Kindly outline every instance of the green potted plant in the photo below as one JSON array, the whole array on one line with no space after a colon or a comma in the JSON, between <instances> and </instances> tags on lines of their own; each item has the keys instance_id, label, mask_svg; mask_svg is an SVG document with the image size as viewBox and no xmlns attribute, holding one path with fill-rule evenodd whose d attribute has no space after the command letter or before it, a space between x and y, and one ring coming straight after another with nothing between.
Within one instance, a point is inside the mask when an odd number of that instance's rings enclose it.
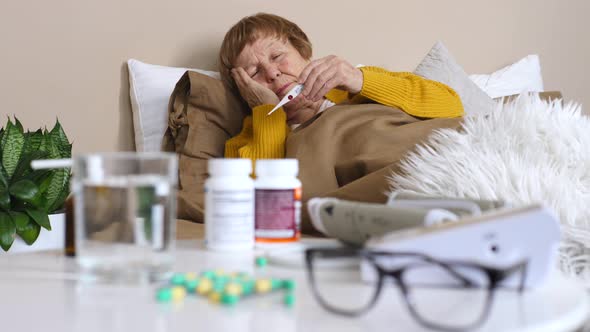
<instances>
[{"instance_id":1,"label":"green potted plant","mask_svg":"<svg viewBox=\"0 0 590 332\"><path fill-rule=\"evenodd\" d=\"M25 132L19 120L15 116L14 123L8 118L6 125L0 128L0 247L5 251L29 251L26 247L44 246L40 249L58 248L62 246L65 226L65 220L63 213L55 217L57 213L62 212L65 200L69 193L69 182L71 174L70 169L35 170L31 169L31 161L38 159L53 159L70 158L72 147L58 120L51 131L45 129L39 129L33 132L29 131ZM52 223L61 223L58 231L55 226L53 232L47 232L52 230ZM61 239L61 243L51 244L51 239ZM45 235L49 240L43 240Z\"/></svg>"}]
</instances>

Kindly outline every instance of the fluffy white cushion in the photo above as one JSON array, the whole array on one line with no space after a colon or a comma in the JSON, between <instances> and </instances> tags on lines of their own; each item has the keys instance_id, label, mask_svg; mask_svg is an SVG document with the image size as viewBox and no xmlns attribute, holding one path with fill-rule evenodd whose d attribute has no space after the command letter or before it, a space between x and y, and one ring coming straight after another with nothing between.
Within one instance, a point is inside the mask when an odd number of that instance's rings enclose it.
<instances>
[{"instance_id":1,"label":"fluffy white cushion","mask_svg":"<svg viewBox=\"0 0 590 332\"><path fill-rule=\"evenodd\" d=\"M561 100L543 101L535 93L530 96L526 94L506 104L498 103L495 110L488 117L478 116L465 117L464 130L459 131L443 129L432 134L424 145L420 146L403 161L399 173L392 176L391 181L392 190L402 189L426 195L480 199L501 199L518 206L538 202L554 210L561 220L563 235L563 244L560 250L562 267L566 272L581 274L586 280L590 280L590 210L587 205L590 200L590 155L587 150L590 145L590 117L582 115L580 105L571 103L563 104Z\"/></svg>"},{"instance_id":2,"label":"fluffy white cushion","mask_svg":"<svg viewBox=\"0 0 590 332\"><path fill-rule=\"evenodd\" d=\"M172 67L148 64L134 59L127 60L129 72L131 106L133 115L136 151L144 151L148 152L161 150L161 142L166 129L168 121L167 119L168 115L167 110L169 98L177 82L184 73L188 70L196 71L215 78L220 78L219 73L217 72L186 68Z\"/></svg>"},{"instance_id":3,"label":"fluffy white cushion","mask_svg":"<svg viewBox=\"0 0 590 332\"><path fill-rule=\"evenodd\" d=\"M472 81L492 98L507 96L528 92L540 92L544 91L543 86L543 82L540 63L538 55L529 55L524 58L510 65L496 71L488 75L482 74L475 74L469 76Z\"/></svg>"},{"instance_id":4,"label":"fluffy white cushion","mask_svg":"<svg viewBox=\"0 0 590 332\"><path fill-rule=\"evenodd\" d=\"M494 106L494 101L473 82L462 68L457 63L441 41L435 44L422 61L417 67L414 73L428 79L443 83L454 89L459 95L463 104L464 110L466 115L475 114L486 114L492 111Z\"/></svg>"}]
</instances>

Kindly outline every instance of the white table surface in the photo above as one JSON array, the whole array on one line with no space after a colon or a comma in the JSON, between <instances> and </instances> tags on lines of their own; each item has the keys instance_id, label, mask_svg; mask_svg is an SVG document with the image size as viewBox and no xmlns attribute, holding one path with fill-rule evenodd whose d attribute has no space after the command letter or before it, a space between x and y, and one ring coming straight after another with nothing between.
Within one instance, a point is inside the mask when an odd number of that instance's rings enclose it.
<instances>
[{"instance_id":1,"label":"white table surface","mask_svg":"<svg viewBox=\"0 0 590 332\"><path fill-rule=\"evenodd\" d=\"M204 250L200 240L178 240L176 271L183 272L220 268L230 271L243 271L260 275L296 279L296 305L292 308L283 307L280 293L245 299L232 308L214 305L204 298L189 296L181 303L158 304L154 298L157 285L141 286L93 285L78 281L75 261L55 252L7 255L0 256L0 324L2 331L61 331L110 332L219 331L237 332L244 331L309 331L428 331L413 320L395 287L389 287L371 312L355 319L330 314L319 306L309 290L304 269L271 264L262 270L254 267L254 253L222 254ZM478 331L572 331L582 326L587 319L589 305L586 291L582 286L556 272L542 288L524 293L520 298L510 291L498 292L488 320ZM307 239L307 242L330 240Z\"/></svg>"}]
</instances>

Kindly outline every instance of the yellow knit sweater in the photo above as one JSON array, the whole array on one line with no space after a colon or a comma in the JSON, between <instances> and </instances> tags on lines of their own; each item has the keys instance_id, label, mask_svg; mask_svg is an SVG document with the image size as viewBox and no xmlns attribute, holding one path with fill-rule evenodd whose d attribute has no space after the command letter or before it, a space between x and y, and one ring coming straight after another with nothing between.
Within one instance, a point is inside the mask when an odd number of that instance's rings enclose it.
<instances>
[{"instance_id":1,"label":"yellow knit sweater","mask_svg":"<svg viewBox=\"0 0 590 332\"><path fill-rule=\"evenodd\" d=\"M381 104L399 108L412 116L427 118L452 117L458 117L463 115L463 106L457 93L449 87L439 82L428 80L408 72L391 72L378 67L360 67L364 79L362 88L360 93L352 97L351 102L355 104L367 99ZM225 158L234 158L268 159L285 158L285 141L290 129L286 123L286 114L281 108L269 116L266 115L275 105L259 105L252 110L252 115L244 119L242 131L236 136L228 140L225 145ZM334 89L324 96L336 104L348 99L348 93L341 90Z\"/></svg>"}]
</instances>

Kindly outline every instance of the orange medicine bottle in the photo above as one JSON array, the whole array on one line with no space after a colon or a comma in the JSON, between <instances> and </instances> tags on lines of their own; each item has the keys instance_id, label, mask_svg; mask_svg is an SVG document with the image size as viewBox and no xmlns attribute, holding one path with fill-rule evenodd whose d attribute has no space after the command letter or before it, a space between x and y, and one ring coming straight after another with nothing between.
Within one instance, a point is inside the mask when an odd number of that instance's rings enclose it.
<instances>
[{"instance_id":1,"label":"orange medicine bottle","mask_svg":"<svg viewBox=\"0 0 590 332\"><path fill-rule=\"evenodd\" d=\"M297 179L298 169L298 161L294 159L260 159L256 161L255 198L255 236L256 242L269 242L273 243L298 241L300 236L301 204L301 181Z\"/></svg>"}]
</instances>

